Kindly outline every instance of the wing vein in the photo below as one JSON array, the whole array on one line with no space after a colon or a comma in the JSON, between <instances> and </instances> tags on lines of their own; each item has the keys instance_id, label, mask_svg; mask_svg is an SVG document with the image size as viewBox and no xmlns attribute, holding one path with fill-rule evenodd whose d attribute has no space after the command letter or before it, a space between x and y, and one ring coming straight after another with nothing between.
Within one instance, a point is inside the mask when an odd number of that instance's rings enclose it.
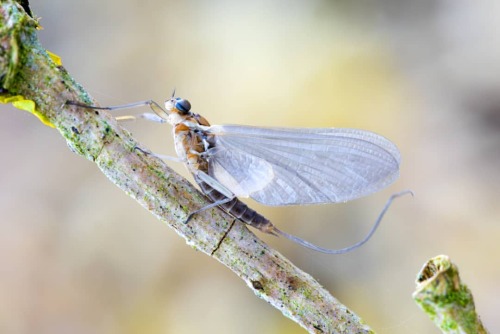
<instances>
[{"instance_id":1,"label":"wing vein","mask_svg":"<svg viewBox=\"0 0 500 334\"><path fill-rule=\"evenodd\" d=\"M307 204L346 201L370 194L392 183L398 176L400 155L396 146L382 136L366 131L350 129L300 129L260 128L244 126L211 126L210 131L215 136L215 148L209 153L209 173L234 192L243 196L249 196L263 204L275 205Z\"/></svg>"}]
</instances>

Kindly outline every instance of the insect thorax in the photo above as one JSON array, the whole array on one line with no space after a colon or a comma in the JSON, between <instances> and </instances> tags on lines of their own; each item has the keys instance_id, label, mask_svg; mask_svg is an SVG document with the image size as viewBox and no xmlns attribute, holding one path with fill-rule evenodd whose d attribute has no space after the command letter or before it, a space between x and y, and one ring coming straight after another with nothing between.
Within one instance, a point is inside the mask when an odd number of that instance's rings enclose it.
<instances>
[{"instance_id":1,"label":"insect thorax","mask_svg":"<svg viewBox=\"0 0 500 334\"><path fill-rule=\"evenodd\" d=\"M193 115L192 117L186 118L184 122L178 123L174 128L174 134L175 148L177 153L180 158L187 162L188 168L192 173L197 170L208 173L208 162L204 153L206 152L210 145L207 138L207 134L198 128L190 126L189 124L195 124L205 126L210 124L203 118L195 117L198 115Z\"/></svg>"}]
</instances>

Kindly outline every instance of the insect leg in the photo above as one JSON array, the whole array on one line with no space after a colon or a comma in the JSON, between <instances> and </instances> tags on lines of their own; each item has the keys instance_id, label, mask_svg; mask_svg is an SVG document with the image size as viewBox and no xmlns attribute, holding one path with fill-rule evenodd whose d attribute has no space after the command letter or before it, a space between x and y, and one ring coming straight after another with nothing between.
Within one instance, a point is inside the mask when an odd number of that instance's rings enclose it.
<instances>
[{"instance_id":1,"label":"insect leg","mask_svg":"<svg viewBox=\"0 0 500 334\"><path fill-rule=\"evenodd\" d=\"M184 223L187 224L194 216L195 215L205 210L224 204L229 202L233 200L234 198L235 197L229 198L229 197L212 203L201 208L190 213Z\"/></svg>"},{"instance_id":2,"label":"insect leg","mask_svg":"<svg viewBox=\"0 0 500 334\"><path fill-rule=\"evenodd\" d=\"M148 120L161 123L165 122L164 117L168 115L167 111L163 108L156 102L152 100L147 100L126 104L106 107L92 106L87 105L74 101L66 101L66 105L71 105L89 109L104 110L110 110L108 111L136 108L147 106L153 111L156 115L150 113L146 113L136 116L125 116L117 117L117 120L134 120L139 117Z\"/></svg>"},{"instance_id":3,"label":"insect leg","mask_svg":"<svg viewBox=\"0 0 500 334\"><path fill-rule=\"evenodd\" d=\"M91 106L81 103L74 101L66 101L66 105L72 105L76 106L90 109L107 110L119 110L135 108L146 106L149 106L156 114L158 110L165 113L167 112L156 102L152 100L146 100L121 105L109 106L105 107L95 106Z\"/></svg>"},{"instance_id":4,"label":"insect leg","mask_svg":"<svg viewBox=\"0 0 500 334\"><path fill-rule=\"evenodd\" d=\"M146 151L141 148L137 146L135 146L134 149L139 151L147 155L150 155L158 158L162 160L166 160L178 162L185 162L184 160L178 157L165 155L161 154L158 154Z\"/></svg>"},{"instance_id":5,"label":"insect leg","mask_svg":"<svg viewBox=\"0 0 500 334\"><path fill-rule=\"evenodd\" d=\"M233 200L235 196L229 189L224 186L218 181L204 172L202 171L197 171L195 175L195 180L199 183L203 182L211 188L209 193L200 183L202 190L207 196L214 190L220 193L224 198L220 199L189 214L187 219L185 223L189 222L193 216L200 212L229 202Z\"/></svg>"},{"instance_id":6,"label":"insect leg","mask_svg":"<svg viewBox=\"0 0 500 334\"><path fill-rule=\"evenodd\" d=\"M168 121L167 120L161 117L156 114L150 113L143 113L136 116L131 115L119 116L114 118L118 121L135 121L139 118L145 119L145 120L154 122L159 123L165 123Z\"/></svg>"},{"instance_id":7,"label":"insect leg","mask_svg":"<svg viewBox=\"0 0 500 334\"><path fill-rule=\"evenodd\" d=\"M226 197L233 199L236 196L226 187L214 178L202 171L197 171L196 175L195 176L207 184L212 188L220 193Z\"/></svg>"}]
</instances>

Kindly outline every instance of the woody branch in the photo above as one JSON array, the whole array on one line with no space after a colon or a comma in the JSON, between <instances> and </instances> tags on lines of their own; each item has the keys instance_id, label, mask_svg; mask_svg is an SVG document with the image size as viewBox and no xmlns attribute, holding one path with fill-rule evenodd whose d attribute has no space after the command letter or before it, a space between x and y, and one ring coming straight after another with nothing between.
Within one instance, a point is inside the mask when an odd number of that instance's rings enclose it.
<instances>
[{"instance_id":1,"label":"woody branch","mask_svg":"<svg viewBox=\"0 0 500 334\"><path fill-rule=\"evenodd\" d=\"M19 95L34 102L39 116L43 117L57 129L74 152L90 160L115 184L163 222L172 228L194 248L218 260L238 275L256 295L268 302L290 318L312 333L368 333L373 332L359 317L340 303L313 278L293 265L290 261L261 241L242 224L218 209L207 210L195 216L189 224L183 224L189 213L207 204L206 200L192 185L169 168L164 162L135 149L138 143L128 132L123 130L112 116L105 112L84 109L67 105L65 101L74 101L91 105L97 105L96 101L74 80L64 68L54 63L39 42L36 33L37 21L30 17L15 0L2 0L0 4L0 67L2 95L7 96Z\"/></svg>"}]
</instances>

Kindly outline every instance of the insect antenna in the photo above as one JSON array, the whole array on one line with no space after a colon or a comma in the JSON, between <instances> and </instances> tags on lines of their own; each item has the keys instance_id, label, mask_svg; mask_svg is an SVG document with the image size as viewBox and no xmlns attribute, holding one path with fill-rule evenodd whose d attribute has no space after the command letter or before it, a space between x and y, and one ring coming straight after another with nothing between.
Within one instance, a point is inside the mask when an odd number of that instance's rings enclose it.
<instances>
[{"instance_id":1,"label":"insect antenna","mask_svg":"<svg viewBox=\"0 0 500 334\"><path fill-rule=\"evenodd\" d=\"M404 195L409 194L413 196L413 192L410 190L406 190L401 192L391 195L381 212L377 218L371 229L364 239L354 244L344 248L336 249L330 249L321 247L311 243L305 240L295 236L287 233L280 230L274 226L272 231L276 234L284 237L291 241L296 243L304 247L320 252L328 254L342 254L347 253L358 248L367 242L373 235L393 201L397 198Z\"/></svg>"}]
</instances>

